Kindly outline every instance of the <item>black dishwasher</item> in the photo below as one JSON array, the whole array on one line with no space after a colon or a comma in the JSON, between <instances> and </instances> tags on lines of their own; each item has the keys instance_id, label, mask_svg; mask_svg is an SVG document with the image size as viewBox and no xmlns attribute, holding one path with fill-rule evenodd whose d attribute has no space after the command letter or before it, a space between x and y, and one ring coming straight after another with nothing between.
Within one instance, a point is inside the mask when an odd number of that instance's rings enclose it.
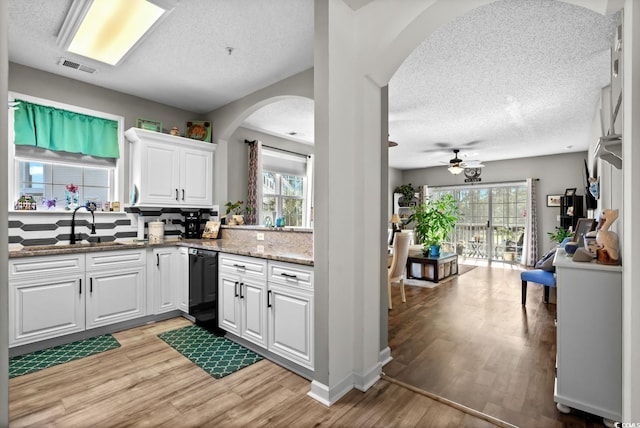
<instances>
[{"instance_id":1,"label":"black dishwasher","mask_svg":"<svg viewBox=\"0 0 640 428\"><path fill-rule=\"evenodd\" d=\"M222 332L218 329L217 302L218 280L218 252L192 248L189 251L189 314L195 318L197 324L207 329L216 333Z\"/></svg>"}]
</instances>

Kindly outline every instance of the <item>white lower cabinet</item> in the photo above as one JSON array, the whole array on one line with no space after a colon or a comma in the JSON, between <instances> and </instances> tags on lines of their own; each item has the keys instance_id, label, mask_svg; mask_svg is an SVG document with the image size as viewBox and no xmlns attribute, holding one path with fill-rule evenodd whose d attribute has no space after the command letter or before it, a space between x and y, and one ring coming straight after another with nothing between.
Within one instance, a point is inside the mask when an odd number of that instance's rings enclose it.
<instances>
[{"instance_id":1,"label":"white lower cabinet","mask_svg":"<svg viewBox=\"0 0 640 428\"><path fill-rule=\"evenodd\" d=\"M86 294L86 328L93 328L137 318L146 315L145 305L146 301L145 284L145 267L141 266L118 270L94 272L87 275L89 284Z\"/></svg>"},{"instance_id":2,"label":"white lower cabinet","mask_svg":"<svg viewBox=\"0 0 640 428\"><path fill-rule=\"evenodd\" d=\"M145 265L144 250L124 250L93 253L9 259L9 286L10 346L17 346L81 331L92 328L139 317L145 315Z\"/></svg>"},{"instance_id":3,"label":"white lower cabinet","mask_svg":"<svg viewBox=\"0 0 640 428\"><path fill-rule=\"evenodd\" d=\"M27 279L10 283L10 302L9 306L10 324L10 346L24 344L85 330L85 309L84 296L81 290L84 273L75 273L62 279L40 278Z\"/></svg>"},{"instance_id":4,"label":"white lower cabinet","mask_svg":"<svg viewBox=\"0 0 640 428\"><path fill-rule=\"evenodd\" d=\"M268 349L273 352L311 370L314 366L313 357L313 324L314 320L313 283L313 268L295 264L269 261L268 303L269 309L268 336Z\"/></svg>"},{"instance_id":5,"label":"white lower cabinet","mask_svg":"<svg viewBox=\"0 0 640 428\"><path fill-rule=\"evenodd\" d=\"M147 261L147 271L150 287L148 287L152 304L152 310L154 314L162 313L177 309L181 297L179 294L180 290L177 284L178 258L178 249L175 247L162 247L149 250L149 257Z\"/></svg>"},{"instance_id":6,"label":"white lower cabinet","mask_svg":"<svg viewBox=\"0 0 640 428\"><path fill-rule=\"evenodd\" d=\"M313 368L313 356L312 352L313 344L311 340L313 331L313 296L311 292L296 290L274 284L269 284L269 301L270 305L268 339L268 349L273 352L308 368Z\"/></svg>"},{"instance_id":7,"label":"white lower cabinet","mask_svg":"<svg viewBox=\"0 0 640 428\"><path fill-rule=\"evenodd\" d=\"M179 247L177 257L177 266L176 271L177 275L176 280L176 284L178 292L178 309L185 313L189 312L189 251L187 247Z\"/></svg>"},{"instance_id":8,"label":"white lower cabinet","mask_svg":"<svg viewBox=\"0 0 640 428\"><path fill-rule=\"evenodd\" d=\"M218 307L219 327L263 347L267 345L266 327L267 321L266 292L266 260L242 256L223 254L219 254L219 260Z\"/></svg>"},{"instance_id":9,"label":"white lower cabinet","mask_svg":"<svg viewBox=\"0 0 640 428\"><path fill-rule=\"evenodd\" d=\"M289 263L275 262L254 258L221 253L219 268L219 327L238 336L257 344L274 353L306 368L313 369L313 268Z\"/></svg>"}]
</instances>

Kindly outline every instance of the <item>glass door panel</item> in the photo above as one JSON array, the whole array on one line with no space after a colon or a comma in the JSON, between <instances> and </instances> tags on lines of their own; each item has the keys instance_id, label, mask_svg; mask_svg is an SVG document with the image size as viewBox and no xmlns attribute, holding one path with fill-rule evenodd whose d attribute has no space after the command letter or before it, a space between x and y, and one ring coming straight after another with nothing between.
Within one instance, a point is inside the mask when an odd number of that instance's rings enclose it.
<instances>
[{"instance_id":1,"label":"glass door panel","mask_svg":"<svg viewBox=\"0 0 640 428\"><path fill-rule=\"evenodd\" d=\"M464 218L457 224L455 229L443 245L443 252L455 252L459 255L471 258L510 262L519 262L521 258L525 224L527 189L526 184L518 185L502 185L480 188L476 187L453 189L430 189L430 196L437 199L446 194L452 194L459 203L459 207Z\"/></svg>"}]
</instances>

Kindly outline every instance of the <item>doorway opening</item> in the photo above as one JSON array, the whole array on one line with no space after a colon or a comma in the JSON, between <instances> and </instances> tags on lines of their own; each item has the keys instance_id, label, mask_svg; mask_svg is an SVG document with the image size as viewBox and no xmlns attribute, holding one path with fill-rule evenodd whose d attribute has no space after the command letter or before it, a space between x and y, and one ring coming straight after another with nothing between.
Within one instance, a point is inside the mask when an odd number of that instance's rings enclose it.
<instances>
[{"instance_id":1,"label":"doorway opening","mask_svg":"<svg viewBox=\"0 0 640 428\"><path fill-rule=\"evenodd\" d=\"M527 186L526 182L515 182L511 183L492 184L483 186L425 187L425 196L438 199L447 194L451 194L458 203L463 218L456 226L449 238L443 245L446 252L455 252L460 256L492 262L521 263L523 254L523 245L526 229Z\"/></svg>"}]
</instances>

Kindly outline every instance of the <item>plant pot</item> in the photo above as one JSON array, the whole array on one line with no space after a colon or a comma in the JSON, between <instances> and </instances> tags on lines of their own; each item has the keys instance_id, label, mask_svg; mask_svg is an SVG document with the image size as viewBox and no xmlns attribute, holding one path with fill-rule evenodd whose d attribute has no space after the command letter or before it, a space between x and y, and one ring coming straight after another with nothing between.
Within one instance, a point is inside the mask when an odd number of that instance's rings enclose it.
<instances>
[{"instance_id":1,"label":"plant pot","mask_svg":"<svg viewBox=\"0 0 640 428\"><path fill-rule=\"evenodd\" d=\"M423 255L430 257L435 258L440 256L440 246L438 245L431 245L430 244L428 252L427 250L423 250Z\"/></svg>"},{"instance_id":2,"label":"plant pot","mask_svg":"<svg viewBox=\"0 0 640 428\"><path fill-rule=\"evenodd\" d=\"M243 215L233 215L231 221L233 221L235 225L240 225L244 224L244 220Z\"/></svg>"}]
</instances>

